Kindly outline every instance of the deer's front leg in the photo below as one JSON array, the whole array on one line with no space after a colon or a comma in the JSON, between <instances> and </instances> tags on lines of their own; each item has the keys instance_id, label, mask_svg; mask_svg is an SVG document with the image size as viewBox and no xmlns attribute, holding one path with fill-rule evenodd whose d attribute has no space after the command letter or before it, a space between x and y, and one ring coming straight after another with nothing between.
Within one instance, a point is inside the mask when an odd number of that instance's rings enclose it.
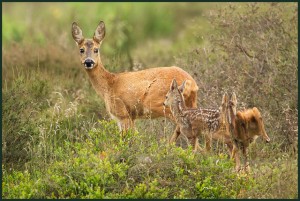
<instances>
[{"instance_id":1,"label":"deer's front leg","mask_svg":"<svg viewBox=\"0 0 300 201\"><path fill-rule=\"evenodd\" d=\"M241 166L240 161L240 157L238 151L239 151L236 145L235 144L231 145L233 144L227 144L230 154L231 159L234 159L235 163L236 163L235 168L235 169L237 172L240 171Z\"/></svg>"},{"instance_id":2,"label":"deer's front leg","mask_svg":"<svg viewBox=\"0 0 300 201\"><path fill-rule=\"evenodd\" d=\"M203 150L200 146L199 144L199 140L198 137L199 133L198 129L192 129L192 133L191 137L188 137L188 138L190 142L193 147L193 152L196 153L198 149L201 152L203 152Z\"/></svg>"},{"instance_id":3,"label":"deer's front leg","mask_svg":"<svg viewBox=\"0 0 300 201\"><path fill-rule=\"evenodd\" d=\"M178 137L180 134L180 126L176 125L176 127L172 136L169 142L169 144L171 144L176 141Z\"/></svg>"},{"instance_id":4,"label":"deer's front leg","mask_svg":"<svg viewBox=\"0 0 300 201\"><path fill-rule=\"evenodd\" d=\"M208 153L211 149L211 145L212 137L210 133L209 133L205 135L205 142L206 150Z\"/></svg>"},{"instance_id":5,"label":"deer's front leg","mask_svg":"<svg viewBox=\"0 0 300 201\"><path fill-rule=\"evenodd\" d=\"M199 141L197 136L198 132L198 130L196 129L188 129L187 132L187 137L189 141L189 142L193 147L193 152L196 153L199 148L201 152L202 151L201 147L199 145Z\"/></svg>"},{"instance_id":6,"label":"deer's front leg","mask_svg":"<svg viewBox=\"0 0 300 201\"><path fill-rule=\"evenodd\" d=\"M134 129L134 120L129 119L131 118L128 118L120 120L120 129L123 131L128 131L130 129Z\"/></svg>"},{"instance_id":7,"label":"deer's front leg","mask_svg":"<svg viewBox=\"0 0 300 201\"><path fill-rule=\"evenodd\" d=\"M189 141L189 142L192 146L193 148L193 152L196 153L198 148L197 145L198 138L196 136L192 135L187 137Z\"/></svg>"},{"instance_id":8,"label":"deer's front leg","mask_svg":"<svg viewBox=\"0 0 300 201\"><path fill-rule=\"evenodd\" d=\"M199 142L199 138L197 137L195 137L194 148L193 152L195 153L199 150L201 153L205 153L205 151L204 151L202 147L201 149Z\"/></svg>"},{"instance_id":9,"label":"deer's front leg","mask_svg":"<svg viewBox=\"0 0 300 201\"><path fill-rule=\"evenodd\" d=\"M120 129L122 139L123 138L124 138L126 134L129 129L134 129L134 120L133 120L129 118L124 118L126 119L121 119L118 124Z\"/></svg>"},{"instance_id":10,"label":"deer's front leg","mask_svg":"<svg viewBox=\"0 0 300 201\"><path fill-rule=\"evenodd\" d=\"M248 150L246 146L243 146L243 150L244 160L244 168L246 172L250 171L250 165L248 161L248 155L249 157L248 153L249 154Z\"/></svg>"},{"instance_id":11,"label":"deer's front leg","mask_svg":"<svg viewBox=\"0 0 300 201\"><path fill-rule=\"evenodd\" d=\"M116 120L119 128L122 133L122 136L130 129L134 128L134 120L136 119L133 119L130 113L130 111L126 106L122 99L118 98L117 98L113 96L106 99L105 98L105 103L107 110L108 110L111 117L111 118Z\"/></svg>"}]
</instances>

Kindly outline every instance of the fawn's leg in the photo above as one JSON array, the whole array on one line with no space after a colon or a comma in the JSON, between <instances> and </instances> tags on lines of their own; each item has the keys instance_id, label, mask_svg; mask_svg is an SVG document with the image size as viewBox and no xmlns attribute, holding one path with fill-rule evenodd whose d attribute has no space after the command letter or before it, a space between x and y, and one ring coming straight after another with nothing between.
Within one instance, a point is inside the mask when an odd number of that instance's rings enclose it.
<instances>
[{"instance_id":1,"label":"fawn's leg","mask_svg":"<svg viewBox=\"0 0 300 201\"><path fill-rule=\"evenodd\" d=\"M193 146L194 147L193 152L195 153L198 151L196 150L202 151L204 150L200 147L199 142L199 141L198 137L195 137L195 140Z\"/></svg>"},{"instance_id":2,"label":"fawn's leg","mask_svg":"<svg viewBox=\"0 0 300 201\"><path fill-rule=\"evenodd\" d=\"M231 159L234 159L235 163L236 163L235 168L235 169L237 172L240 171L241 165L239 153L238 151L239 151L237 147L235 146L237 145L231 145L233 144L229 145L227 144L229 150L231 154Z\"/></svg>"},{"instance_id":3,"label":"fawn's leg","mask_svg":"<svg viewBox=\"0 0 300 201\"><path fill-rule=\"evenodd\" d=\"M176 141L178 137L180 134L180 128L177 124L176 127L172 136L169 142L169 144L171 144Z\"/></svg>"},{"instance_id":4,"label":"fawn's leg","mask_svg":"<svg viewBox=\"0 0 300 201\"><path fill-rule=\"evenodd\" d=\"M248 154L249 154L248 150L246 146L243 146L243 153L245 161L244 162L244 167L246 172L250 171L250 165L248 161Z\"/></svg>"},{"instance_id":5,"label":"fawn's leg","mask_svg":"<svg viewBox=\"0 0 300 201\"><path fill-rule=\"evenodd\" d=\"M210 134L206 134L205 137L205 142L206 150L208 153L211 149L212 138Z\"/></svg>"},{"instance_id":6,"label":"fawn's leg","mask_svg":"<svg viewBox=\"0 0 300 201\"><path fill-rule=\"evenodd\" d=\"M199 143L199 139L197 136L197 139L195 143L196 143L195 146L196 148L197 146L197 150L198 150L203 153L203 151L204 153L203 148L200 147Z\"/></svg>"},{"instance_id":7,"label":"fawn's leg","mask_svg":"<svg viewBox=\"0 0 300 201\"><path fill-rule=\"evenodd\" d=\"M198 149L201 152L203 152L203 150L200 146L199 144L199 140L197 136L200 134L200 133L201 132L196 129L192 129L192 135L188 137L188 138L190 142L193 147L193 152L196 153Z\"/></svg>"},{"instance_id":8,"label":"fawn's leg","mask_svg":"<svg viewBox=\"0 0 300 201\"><path fill-rule=\"evenodd\" d=\"M198 148L197 145L198 138L194 135L189 135L191 136L187 136L189 142L193 147L193 152L196 153Z\"/></svg>"},{"instance_id":9,"label":"fawn's leg","mask_svg":"<svg viewBox=\"0 0 300 201\"><path fill-rule=\"evenodd\" d=\"M238 171L240 170L241 163L240 160L239 152L238 148L234 142L232 141L230 136L226 135L224 135L224 141L226 144L227 145L230 157L230 158L234 160L236 165L235 166L235 170Z\"/></svg>"},{"instance_id":10,"label":"fawn's leg","mask_svg":"<svg viewBox=\"0 0 300 201\"><path fill-rule=\"evenodd\" d=\"M226 134L226 131L219 129L221 130L219 130L216 132L212 133L211 138L212 139L219 141L228 145L230 149L229 155L231 156L232 154L232 142L230 136Z\"/></svg>"},{"instance_id":11,"label":"fawn's leg","mask_svg":"<svg viewBox=\"0 0 300 201\"><path fill-rule=\"evenodd\" d=\"M219 130L219 131L212 133L212 139L219 141L217 142L221 141L221 142L226 144L228 146L229 152L230 157L232 154L232 143L231 139L229 135L226 135L226 131L222 130Z\"/></svg>"},{"instance_id":12,"label":"fawn's leg","mask_svg":"<svg viewBox=\"0 0 300 201\"><path fill-rule=\"evenodd\" d=\"M196 138L195 142L195 146L194 151L196 152L198 149L201 153L205 153L206 152L202 149L204 148L201 148L199 142L199 138L196 136L201 136L201 130L193 129L193 134Z\"/></svg>"}]
</instances>

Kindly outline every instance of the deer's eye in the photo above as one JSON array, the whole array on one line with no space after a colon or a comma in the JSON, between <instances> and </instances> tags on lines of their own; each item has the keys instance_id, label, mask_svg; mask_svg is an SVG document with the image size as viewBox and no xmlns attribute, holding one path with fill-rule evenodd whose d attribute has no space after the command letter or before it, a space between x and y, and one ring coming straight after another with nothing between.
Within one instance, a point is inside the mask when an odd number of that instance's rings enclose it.
<instances>
[{"instance_id":1,"label":"deer's eye","mask_svg":"<svg viewBox=\"0 0 300 201\"><path fill-rule=\"evenodd\" d=\"M94 51L94 53L98 53L99 49L98 51L98 48L95 48Z\"/></svg>"},{"instance_id":2,"label":"deer's eye","mask_svg":"<svg viewBox=\"0 0 300 201\"><path fill-rule=\"evenodd\" d=\"M84 49L82 48L80 48L80 52L81 54L84 53Z\"/></svg>"}]
</instances>

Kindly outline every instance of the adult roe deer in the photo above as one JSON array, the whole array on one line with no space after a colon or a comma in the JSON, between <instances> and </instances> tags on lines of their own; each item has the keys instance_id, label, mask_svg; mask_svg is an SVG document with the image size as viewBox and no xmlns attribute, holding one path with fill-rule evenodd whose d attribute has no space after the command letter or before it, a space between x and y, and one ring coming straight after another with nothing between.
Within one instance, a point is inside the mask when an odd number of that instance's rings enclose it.
<instances>
[{"instance_id":1,"label":"adult roe deer","mask_svg":"<svg viewBox=\"0 0 300 201\"><path fill-rule=\"evenodd\" d=\"M100 21L92 39L85 39L80 28L76 22L73 22L72 27L72 35L79 48L81 63L83 64L93 86L96 91L104 100L107 112L110 114L111 118L115 119L118 123L119 128L123 131L134 127L134 121L139 118L154 118L166 116L168 118L173 119L169 109L164 110L163 104L165 95L173 78L176 78L181 84L184 80L188 80L189 86L184 92L185 103L189 107L197 107L197 95L198 87L194 79L185 71L178 67L158 67L134 72L112 73L105 69L101 61L99 48L105 36L105 25L103 21ZM179 132L177 128L175 132Z\"/></svg>"},{"instance_id":2,"label":"adult roe deer","mask_svg":"<svg viewBox=\"0 0 300 201\"><path fill-rule=\"evenodd\" d=\"M263 121L259 110L255 107L241 111L237 111L236 107L237 103L236 94L233 92L228 103L227 117L229 125L230 134L234 143L234 149L233 147L232 157L235 157L236 153L240 150L242 151L244 158L244 167L246 171L249 167L248 158L248 147L257 137L262 136L267 143L271 141L265 130Z\"/></svg>"},{"instance_id":3,"label":"adult roe deer","mask_svg":"<svg viewBox=\"0 0 300 201\"><path fill-rule=\"evenodd\" d=\"M223 141L227 146L229 150L229 154L232 154L233 148L233 143L230 138L229 129L226 123L226 117L228 97L226 93L223 95L221 108L217 109L192 108L186 108L182 94L184 90L185 86L185 81L179 88L175 79L173 79L168 92L165 98L164 105L170 108L171 111L176 123L180 130L180 133L185 135L188 139L196 152L199 147L198 140L198 136L205 133L206 144L206 148L208 152L211 148L211 139ZM239 168L239 164L240 165L238 156L234 156L236 160L236 168ZM171 143L177 139L179 135L174 134L171 139Z\"/></svg>"}]
</instances>

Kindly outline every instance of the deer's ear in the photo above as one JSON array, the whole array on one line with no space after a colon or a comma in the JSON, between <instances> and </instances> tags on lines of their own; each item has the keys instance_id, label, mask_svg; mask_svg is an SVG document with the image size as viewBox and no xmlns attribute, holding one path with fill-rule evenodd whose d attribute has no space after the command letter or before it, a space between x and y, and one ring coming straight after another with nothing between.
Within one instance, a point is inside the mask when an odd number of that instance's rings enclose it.
<instances>
[{"instance_id":1,"label":"deer's ear","mask_svg":"<svg viewBox=\"0 0 300 201\"><path fill-rule=\"evenodd\" d=\"M173 90L178 88L178 85L175 79L173 79L171 85L170 86L170 90L172 90L173 92Z\"/></svg>"},{"instance_id":2,"label":"deer's ear","mask_svg":"<svg viewBox=\"0 0 300 201\"><path fill-rule=\"evenodd\" d=\"M226 91L223 95L222 101L222 105L227 105L229 100L227 92Z\"/></svg>"},{"instance_id":3,"label":"deer's ear","mask_svg":"<svg viewBox=\"0 0 300 201\"><path fill-rule=\"evenodd\" d=\"M105 36L105 25L103 21L100 21L95 31L94 35L93 40L100 44L101 43Z\"/></svg>"},{"instance_id":4,"label":"deer's ear","mask_svg":"<svg viewBox=\"0 0 300 201\"><path fill-rule=\"evenodd\" d=\"M231 101L236 107L237 103L237 100L235 92L234 91L231 95Z\"/></svg>"},{"instance_id":5,"label":"deer's ear","mask_svg":"<svg viewBox=\"0 0 300 201\"><path fill-rule=\"evenodd\" d=\"M84 40L84 38L82 34L82 30L80 28L75 21L74 23L73 21L72 26L72 36L75 41L78 45L82 43Z\"/></svg>"},{"instance_id":6,"label":"deer's ear","mask_svg":"<svg viewBox=\"0 0 300 201\"><path fill-rule=\"evenodd\" d=\"M186 81L186 79L178 88L181 93L183 93L184 89L185 89Z\"/></svg>"}]
</instances>

